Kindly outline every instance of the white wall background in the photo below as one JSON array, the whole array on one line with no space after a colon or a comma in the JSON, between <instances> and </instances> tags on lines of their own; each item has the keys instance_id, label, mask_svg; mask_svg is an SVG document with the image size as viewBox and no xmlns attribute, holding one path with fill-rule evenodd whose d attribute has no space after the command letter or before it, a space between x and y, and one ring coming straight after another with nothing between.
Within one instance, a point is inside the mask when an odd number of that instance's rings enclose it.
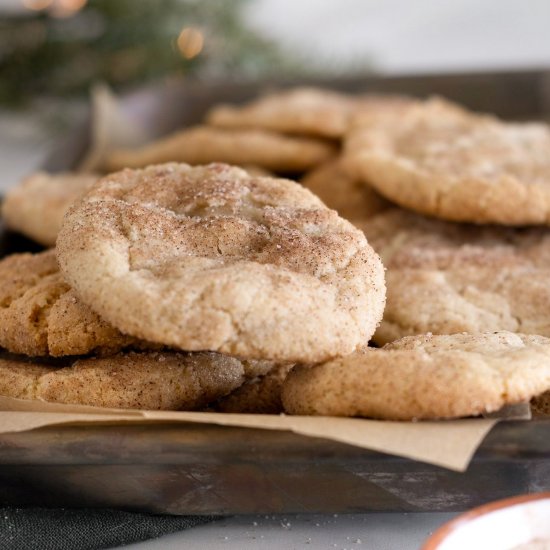
<instances>
[{"instance_id":1,"label":"white wall background","mask_svg":"<svg viewBox=\"0 0 550 550\"><path fill-rule=\"evenodd\" d=\"M463 69L506 68L533 66L550 66L550 0L257 0L249 7L248 18L250 23L292 50L306 53L310 58L336 65L352 62L356 65L371 55L377 68L390 73L447 71Z\"/></svg>"}]
</instances>

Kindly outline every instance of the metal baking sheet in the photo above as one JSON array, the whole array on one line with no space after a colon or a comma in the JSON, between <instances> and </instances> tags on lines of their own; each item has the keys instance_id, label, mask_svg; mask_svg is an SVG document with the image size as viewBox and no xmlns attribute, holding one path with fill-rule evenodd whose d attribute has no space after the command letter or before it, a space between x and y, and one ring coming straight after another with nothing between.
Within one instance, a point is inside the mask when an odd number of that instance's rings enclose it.
<instances>
[{"instance_id":1,"label":"metal baking sheet","mask_svg":"<svg viewBox=\"0 0 550 550\"><path fill-rule=\"evenodd\" d=\"M460 511L492 500L522 493L550 490L550 418L524 422L504 422L496 426L481 445L466 473L458 473L423 463L286 432L192 424L187 425L67 426L0 435L0 504L21 506L106 507L174 514L293 513L335 513L377 511ZM230 84L216 85L193 82L176 82L149 87L123 98L122 108L158 135L198 121L211 104L222 101L242 101L275 87L299 84L316 84L351 92L371 91L409 94L417 96L440 94L473 108L517 119L547 119L550 111L549 73L544 71L379 78L369 77L334 81ZM58 146L43 168L53 171L74 168L88 146L89 123L85 123ZM37 249L36 245L19 236L0 230L0 254Z\"/></svg>"}]
</instances>

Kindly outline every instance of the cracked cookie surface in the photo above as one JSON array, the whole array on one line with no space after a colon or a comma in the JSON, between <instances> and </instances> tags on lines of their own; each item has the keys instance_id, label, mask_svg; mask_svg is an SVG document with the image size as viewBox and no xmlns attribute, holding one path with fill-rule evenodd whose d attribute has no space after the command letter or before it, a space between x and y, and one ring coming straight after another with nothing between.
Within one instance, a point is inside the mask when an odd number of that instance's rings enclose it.
<instances>
[{"instance_id":1,"label":"cracked cookie surface","mask_svg":"<svg viewBox=\"0 0 550 550\"><path fill-rule=\"evenodd\" d=\"M346 143L346 162L349 169L391 201L418 212L454 221L516 225L550 224L550 129L543 123L507 123L492 116L473 113L442 99L432 99L403 109L398 118L384 116L361 120L349 133Z\"/></svg>"},{"instance_id":2,"label":"cracked cookie surface","mask_svg":"<svg viewBox=\"0 0 550 550\"><path fill-rule=\"evenodd\" d=\"M99 176L94 174L61 173L57 174L50 174L43 172L38 172L26 178L18 185L8 190L2 205L2 217L7 228L19 232L41 244L48 247L54 246L63 217L69 206L91 188Z\"/></svg>"},{"instance_id":3,"label":"cracked cookie surface","mask_svg":"<svg viewBox=\"0 0 550 550\"><path fill-rule=\"evenodd\" d=\"M62 273L83 301L124 333L187 350L211 350L249 358L278 360L282 362L317 361L350 353L368 341L382 315L385 298L383 265L360 231L341 218L302 186L287 180L252 177L240 169L218 164L201 167L170 164L150 167L141 171L128 170L105 177L66 217L56 245Z\"/></svg>"},{"instance_id":4,"label":"cracked cookie surface","mask_svg":"<svg viewBox=\"0 0 550 550\"><path fill-rule=\"evenodd\" d=\"M95 313L80 301L70 287L63 279L59 270L54 249L36 254L25 253L12 255L0 260L0 346L12 352L35 356L50 355L54 356L87 354L92 352L99 353L114 353L126 347L141 345L137 339L125 335L104 321Z\"/></svg>"},{"instance_id":5,"label":"cracked cookie surface","mask_svg":"<svg viewBox=\"0 0 550 550\"><path fill-rule=\"evenodd\" d=\"M526 401L550 388L550 339L541 336L496 332L498 333L409 336L378 349L372 348L313 367L301 366L295 367L285 380L283 387L283 403L286 411L292 414L311 415L355 416L392 420L435 419L465 417L498 410L506 405Z\"/></svg>"},{"instance_id":6,"label":"cracked cookie surface","mask_svg":"<svg viewBox=\"0 0 550 550\"><path fill-rule=\"evenodd\" d=\"M214 353L200 353L190 354L171 352L129 352L102 358L65 359L56 364L52 360L44 361L7 354L0 355L0 394L7 397L103 407L141 409L187 410L198 409L228 394L245 381L243 364L237 359Z\"/></svg>"},{"instance_id":7,"label":"cracked cookie surface","mask_svg":"<svg viewBox=\"0 0 550 550\"><path fill-rule=\"evenodd\" d=\"M84 355L92 353L101 356L112 355L126 349L149 351L160 351L163 346L125 335L104 321L79 299L60 274L54 249L35 254L15 254L0 260L0 346L12 353L38 357L50 356L55 357ZM274 368L274 363L269 361L240 359L246 380L265 375Z\"/></svg>"},{"instance_id":8,"label":"cracked cookie surface","mask_svg":"<svg viewBox=\"0 0 550 550\"><path fill-rule=\"evenodd\" d=\"M107 172L127 168L139 168L154 164L176 161L196 165L218 162L223 162L235 165L253 165L276 172L299 172L307 170L325 161L335 154L336 150L333 144L317 139L286 136L263 130L249 129L228 129L203 126L197 126L192 128L188 128L136 149L122 149L113 151L106 161Z\"/></svg>"},{"instance_id":9,"label":"cracked cookie surface","mask_svg":"<svg viewBox=\"0 0 550 550\"><path fill-rule=\"evenodd\" d=\"M531 228L517 229L492 226L482 227L464 224L460 225L427 218L402 210L394 209L374 217L360 226L386 266L387 301L384 317L373 339L379 344L390 342L406 335L426 333L449 334L466 331L471 333L502 330L550 336L550 324L547 313L550 306L550 288L547 283L550 277L550 235L545 228Z\"/></svg>"}]
</instances>

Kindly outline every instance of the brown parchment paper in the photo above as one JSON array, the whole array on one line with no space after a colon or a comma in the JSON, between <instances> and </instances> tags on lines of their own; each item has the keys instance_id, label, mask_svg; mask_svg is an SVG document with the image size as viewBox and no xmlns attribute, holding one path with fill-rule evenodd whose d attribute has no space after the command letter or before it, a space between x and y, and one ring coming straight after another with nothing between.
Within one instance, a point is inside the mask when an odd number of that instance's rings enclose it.
<instances>
[{"instance_id":1,"label":"brown parchment paper","mask_svg":"<svg viewBox=\"0 0 550 550\"><path fill-rule=\"evenodd\" d=\"M391 422L351 418L237 414L193 412L141 411L106 409L85 406L57 404L0 397L0 433L22 431L63 424L130 422L143 423L164 421L169 422L218 424L216 425L275 430L287 430L306 436L324 438L365 448L418 460L459 471L465 471L475 451L485 436L499 419L478 418L449 421L419 422Z\"/></svg>"},{"instance_id":2,"label":"brown parchment paper","mask_svg":"<svg viewBox=\"0 0 550 550\"><path fill-rule=\"evenodd\" d=\"M49 426L68 424L134 423L179 422L185 430L185 423L199 423L272 430L288 430L305 436L324 438L369 449L422 461L458 471L464 471L477 448L494 425L502 419L526 419L531 416L528 404L505 408L497 413L484 418L426 422L391 422L351 418L290 416L282 415L251 415L193 412L172 412L121 410L31 401L0 397L0 433L19 432ZM115 148L136 146L149 140L148 130L121 109L120 103L106 86L96 86L92 92L92 130L90 150L79 167L81 171L93 171L101 168L105 156Z\"/></svg>"}]
</instances>

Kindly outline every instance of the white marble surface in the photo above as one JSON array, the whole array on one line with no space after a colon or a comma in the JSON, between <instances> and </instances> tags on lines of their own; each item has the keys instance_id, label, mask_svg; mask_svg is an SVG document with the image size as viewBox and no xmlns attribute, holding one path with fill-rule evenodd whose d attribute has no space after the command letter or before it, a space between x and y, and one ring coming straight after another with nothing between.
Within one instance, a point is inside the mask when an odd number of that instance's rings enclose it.
<instances>
[{"instance_id":1,"label":"white marble surface","mask_svg":"<svg viewBox=\"0 0 550 550\"><path fill-rule=\"evenodd\" d=\"M452 518L453 514L439 513L421 514L387 513L369 514L337 515L240 516L225 519L203 526L157 539L124 547L129 550L179 550L183 548L242 550L254 549L263 550L301 549L330 550L417 550L431 533L441 525Z\"/></svg>"}]
</instances>

